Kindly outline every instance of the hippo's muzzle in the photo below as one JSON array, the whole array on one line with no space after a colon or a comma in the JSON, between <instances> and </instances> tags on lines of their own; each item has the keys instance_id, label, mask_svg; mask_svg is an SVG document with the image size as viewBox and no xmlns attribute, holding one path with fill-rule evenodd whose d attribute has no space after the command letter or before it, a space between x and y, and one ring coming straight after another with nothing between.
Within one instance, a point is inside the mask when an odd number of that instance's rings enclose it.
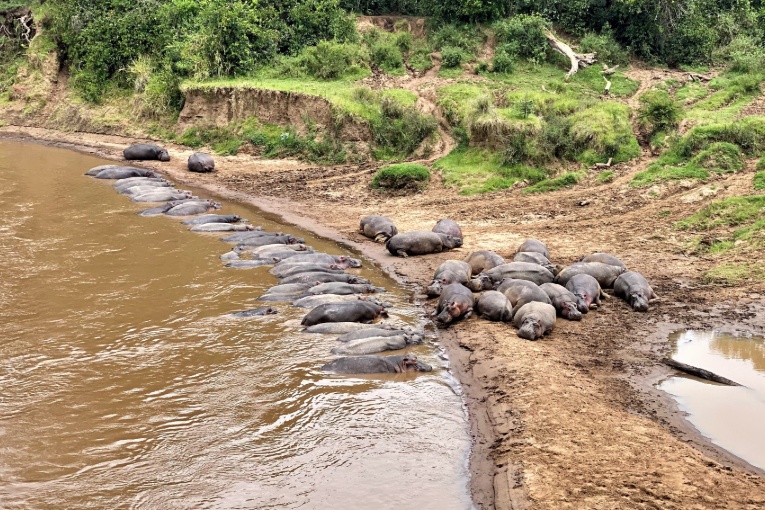
<instances>
[{"instance_id":1,"label":"hippo's muzzle","mask_svg":"<svg viewBox=\"0 0 765 510\"><path fill-rule=\"evenodd\" d=\"M647 312L649 308L648 301L642 296L637 295L633 295L631 298L631 306L634 311L641 312Z\"/></svg>"},{"instance_id":2,"label":"hippo's muzzle","mask_svg":"<svg viewBox=\"0 0 765 510\"><path fill-rule=\"evenodd\" d=\"M542 336L542 328L540 322L536 320L525 320L522 325L519 329L517 333L519 337L529 340L535 340Z\"/></svg>"},{"instance_id":3,"label":"hippo's muzzle","mask_svg":"<svg viewBox=\"0 0 765 510\"><path fill-rule=\"evenodd\" d=\"M467 286L471 291L475 292L479 292L483 290L488 290L492 289L492 281L488 276L484 275L479 275L475 278L471 279Z\"/></svg>"},{"instance_id":4,"label":"hippo's muzzle","mask_svg":"<svg viewBox=\"0 0 765 510\"><path fill-rule=\"evenodd\" d=\"M579 305L575 306L571 303L565 306L561 311L561 315L567 320L578 321L582 319L582 314L577 306Z\"/></svg>"}]
</instances>

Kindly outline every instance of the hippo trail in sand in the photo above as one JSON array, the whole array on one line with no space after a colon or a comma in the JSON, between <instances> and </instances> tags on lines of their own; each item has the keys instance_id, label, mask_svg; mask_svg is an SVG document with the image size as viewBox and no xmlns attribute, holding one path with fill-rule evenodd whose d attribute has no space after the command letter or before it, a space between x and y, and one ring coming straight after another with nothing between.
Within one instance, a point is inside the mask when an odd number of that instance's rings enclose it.
<instances>
[{"instance_id":1,"label":"hippo trail in sand","mask_svg":"<svg viewBox=\"0 0 765 510\"><path fill-rule=\"evenodd\" d=\"M488 250L481 250L471 253L463 260L471 266L472 275L477 275L485 271L506 263L506 260L495 252Z\"/></svg>"},{"instance_id":2,"label":"hippo trail in sand","mask_svg":"<svg viewBox=\"0 0 765 510\"><path fill-rule=\"evenodd\" d=\"M391 219L384 216L370 215L360 219L360 230L363 235L374 240L379 243L385 243L389 239L397 234L398 234L398 229Z\"/></svg>"},{"instance_id":3,"label":"hippo trail in sand","mask_svg":"<svg viewBox=\"0 0 765 510\"><path fill-rule=\"evenodd\" d=\"M460 318L468 318L472 315L475 302L472 292L464 286L457 283L445 286L442 290L437 307L435 320L440 325L445 326Z\"/></svg>"},{"instance_id":4,"label":"hippo trail in sand","mask_svg":"<svg viewBox=\"0 0 765 510\"><path fill-rule=\"evenodd\" d=\"M156 145L150 144L135 144L123 150L123 155L126 160L155 160L165 162L170 161L170 157L168 151L165 149Z\"/></svg>"},{"instance_id":5,"label":"hippo trail in sand","mask_svg":"<svg viewBox=\"0 0 765 510\"><path fill-rule=\"evenodd\" d=\"M538 302L532 302L524 305L516 311L513 320L514 325L518 328L517 336L529 340L536 340L542 337L554 328L556 316L556 310L552 305Z\"/></svg>"},{"instance_id":6,"label":"hippo trail in sand","mask_svg":"<svg viewBox=\"0 0 765 510\"><path fill-rule=\"evenodd\" d=\"M505 322L511 322L513 317L513 308L506 296L500 292L496 291L487 291L478 295L475 300L475 307L479 317L492 321Z\"/></svg>"},{"instance_id":7,"label":"hippo trail in sand","mask_svg":"<svg viewBox=\"0 0 765 510\"><path fill-rule=\"evenodd\" d=\"M191 155L188 160L187 165L189 171L199 173L209 173L214 171L215 167L215 163L213 158L207 154L197 152Z\"/></svg>"},{"instance_id":8,"label":"hippo trail in sand","mask_svg":"<svg viewBox=\"0 0 765 510\"><path fill-rule=\"evenodd\" d=\"M462 246L462 240L458 238L454 238L449 235L426 231L415 231L396 235L390 238L386 243L386 247L391 254L403 257L414 255L421 255L433 253L439 253L445 250L450 250Z\"/></svg>"},{"instance_id":9,"label":"hippo trail in sand","mask_svg":"<svg viewBox=\"0 0 765 510\"><path fill-rule=\"evenodd\" d=\"M328 322L353 322L370 323L381 317L388 317L383 305L376 301L360 299L356 301L326 304L318 306L309 312L301 321L301 325L306 326L311 326Z\"/></svg>"},{"instance_id":10,"label":"hippo trail in sand","mask_svg":"<svg viewBox=\"0 0 765 510\"><path fill-rule=\"evenodd\" d=\"M631 271L621 274L614 284L615 295L622 298L631 306L634 311L643 312L648 311L650 302L658 299L658 297L646 280L640 273Z\"/></svg>"},{"instance_id":11,"label":"hippo trail in sand","mask_svg":"<svg viewBox=\"0 0 765 510\"><path fill-rule=\"evenodd\" d=\"M560 285L553 283L546 283L539 287L548 295L552 305L553 305L560 316L568 320L581 320L582 314L578 308L578 299L571 291Z\"/></svg>"},{"instance_id":12,"label":"hippo trail in sand","mask_svg":"<svg viewBox=\"0 0 765 510\"><path fill-rule=\"evenodd\" d=\"M454 283L458 283L464 285L468 284L472 275L472 268L468 263L463 261L449 260L441 264L434 274L433 280L426 290L426 294L430 297L434 297L439 296L443 288L447 285Z\"/></svg>"},{"instance_id":13,"label":"hippo trail in sand","mask_svg":"<svg viewBox=\"0 0 765 510\"><path fill-rule=\"evenodd\" d=\"M601 287L596 279L588 274L579 274L570 278L565 287L576 297L578 310L582 313L586 313L591 309L596 309L600 307L601 303L601 299L605 299L609 297L603 292Z\"/></svg>"},{"instance_id":14,"label":"hippo trail in sand","mask_svg":"<svg viewBox=\"0 0 765 510\"><path fill-rule=\"evenodd\" d=\"M462 239L463 237L461 229L457 223L453 220L446 218L444 218L437 221L436 225L433 227L432 232L436 233L445 234L452 237L456 239Z\"/></svg>"},{"instance_id":15,"label":"hippo trail in sand","mask_svg":"<svg viewBox=\"0 0 765 510\"><path fill-rule=\"evenodd\" d=\"M419 361L415 355L409 354L400 356L359 356L339 358L325 365L321 369L322 371L331 372L339 374L365 374L388 373L417 372L432 372L431 366Z\"/></svg>"}]
</instances>

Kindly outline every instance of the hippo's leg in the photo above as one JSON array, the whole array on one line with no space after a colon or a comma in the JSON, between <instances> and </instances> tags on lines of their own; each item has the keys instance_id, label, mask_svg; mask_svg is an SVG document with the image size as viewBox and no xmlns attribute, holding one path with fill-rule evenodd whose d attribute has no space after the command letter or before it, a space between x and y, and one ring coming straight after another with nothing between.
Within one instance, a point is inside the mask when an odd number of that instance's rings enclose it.
<instances>
[{"instance_id":1,"label":"hippo's leg","mask_svg":"<svg viewBox=\"0 0 765 510\"><path fill-rule=\"evenodd\" d=\"M599 299L608 299L611 297L607 294L601 289L599 295Z\"/></svg>"},{"instance_id":2,"label":"hippo's leg","mask_svg":"<svg viewBox=\"0 0 765 510\"><path fill-rule=\"evenodd\" d=\"M374 241L381 244L385 244L386 240L387 242L388 237L386 234L380 233L375 236Z\"/></svg>"},{"instance_id":3,"label":"hippo's leg","mask_svg":"<svg viewBox=\"0 0 765 510\"><path fill-rule=\"evenodd\" d=\"M464 315L463 317L466 319L470 318L473 314L473 310L471 309L469 309Z\"/></svg>"},{"instance_id":4,"label":"hippo's leg","mask_svg":"<svg viewBox=\"0 0 765 510\"><path fill-rule=\"evenodd\" d=\"M398 250L397 253L398 256L405 258L409 257L408 256L407 252L403 250Z\"/></svg>"}]
</instances>

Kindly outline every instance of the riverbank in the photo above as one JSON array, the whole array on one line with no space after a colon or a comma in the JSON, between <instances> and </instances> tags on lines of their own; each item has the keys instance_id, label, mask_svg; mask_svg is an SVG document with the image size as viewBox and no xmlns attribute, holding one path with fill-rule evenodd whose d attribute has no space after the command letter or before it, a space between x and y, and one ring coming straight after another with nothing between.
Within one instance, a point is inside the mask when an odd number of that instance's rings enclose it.
<instances>
[{"instance_id":1,"label":"riverbank","mask_svg":"<svg viewBox=\"0 0 765 510\"><path fill-rule=\"evenodd\" d=\"M765 331L764 282L725 287L704 284L703 276L716 261L684 254L673 224L705 203L677 200L698 191L684 188L656 198L626 188L631 177L645 166L645 161L615 169L616 178L610 184L583 186L550 194L522 195L519 190L465 197L435 179L424 193L412 196L388 196L371 191L368 186L374 166L316 167L296 161L262 161L245 156L218 158L216 175L194 175L184 169L189 150L171 146L172 162L153 165L174 179L205 188L230 198L250 202L291 222L347 244L379 262L385 270L417 288L425 284L441 261L461 257L477 249L493 249L506 256L526 237L536 237L548 243L555 263L569 263L585 252L608 251L620 256L629 266L645 274L663 300L645 314L636 314L618 300L608 301L600 311L588 314L581 323L558 321L555 332L540 343L520 341L509 327L472 318L440 334L440 341L465 392L475 444L471 460L472 490L479 508L758 508L765 504L765 485L762 473L704 440L682 417L671 400L652 387L670 372L656 361L668 348L667 333L681 328L735 328L758 333ZM391 216L402 230L429 229L438 217L452 217L463 226L465 246L456 252L409 259L395 258L357 233L358 219L369 212ZM4 127L0 136L83 150L110 159L120 159L122 148L136 140L114 136L56 132L41 129ZM751 184L751 173L730 176L715 198L744 194Z\"/></svg>"}]
</instances>

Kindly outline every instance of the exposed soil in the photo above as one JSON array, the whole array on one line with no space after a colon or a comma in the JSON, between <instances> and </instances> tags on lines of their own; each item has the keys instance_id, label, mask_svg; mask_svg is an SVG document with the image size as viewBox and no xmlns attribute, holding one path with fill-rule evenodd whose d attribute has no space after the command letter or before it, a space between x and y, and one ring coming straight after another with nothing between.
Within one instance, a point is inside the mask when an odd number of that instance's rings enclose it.
<instances>
[{"instance_id":1,"label":"exposed soil","mask_svg":"<svg viewBox=\"0 0 765 510\"><path fill-rule=\"evenodd\" d=\"M713 199L700 192L702 186L682 183L648 193L626 187L630 177L647 162L612 167L618 177L607 185L596 185L593 178L572 189L544 195L521 195L517 189L464 198L435 180L423 194L391 197L368 189L373 166L316 167L292 161L262 161L246 157L218 158L216 175L193 175L184 170L188 151L172 146L173 162L153 165L180 181L196 184L284 215L285 219L347 242L379 261L385 269L420 288L440 263L485 247L508 256L524 238L535 237L547 242L555 263L568 264L586 252L611 251L648 278L662 299L645 314L635 313L615 297L577 323L558 320L554 333L538 342L520 340L510 326L471 318L440 333L440 341L451 361L452 369L463 385L475 442L471 463L472 487L476 504L480 509L565 508L757 509L765 507L765 480L762 472L705 441L684 419L670 400L653 385L672 372L657 361L668 350L667 333L687 327L739 329L761 334L765 331L764 282L737 287L714 287L701 284L703 272L716 264L714 260L684 255L684 242L672 225ZM426 257L396 258L358 233L358 218L371 213L392 216L400 230L430 229L437 219L447 216L461 222L466 244L459 250ZM59 133L40 129L7 127L0 129L1 137L39 140L119 160L122 148L135 140L115 136ZM750 193L751 172L728 176L714 198Z\"/></svg>"}]
</instances>

